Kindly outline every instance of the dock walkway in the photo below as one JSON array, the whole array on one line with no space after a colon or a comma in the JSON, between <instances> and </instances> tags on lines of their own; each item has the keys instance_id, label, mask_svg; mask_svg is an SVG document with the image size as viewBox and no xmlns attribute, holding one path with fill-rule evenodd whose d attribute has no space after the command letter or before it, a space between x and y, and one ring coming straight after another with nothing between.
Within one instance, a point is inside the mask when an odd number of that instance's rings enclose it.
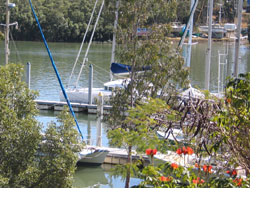
<instances>
[{"instance_id":1,"label":"dock walkway","mask_svg":"<svg viewBox=\"0 0 260 198\"><path fill-rule=\"evenodd\" d=\"M42 100L35 100L36 104L37 104L37 108L40 110L47 110L62 111L65 104L66 107L67 105L67 103L65 102L56 101ZM97 112L97 105L95 104L76 103L75 103L71 103L72 109L73 107L74 112L85 112L89 114L96 114ZM104 105L104 114L108 114L109 110L113 107L109 105L108 105Z\"/></svg>"}]
</instances>

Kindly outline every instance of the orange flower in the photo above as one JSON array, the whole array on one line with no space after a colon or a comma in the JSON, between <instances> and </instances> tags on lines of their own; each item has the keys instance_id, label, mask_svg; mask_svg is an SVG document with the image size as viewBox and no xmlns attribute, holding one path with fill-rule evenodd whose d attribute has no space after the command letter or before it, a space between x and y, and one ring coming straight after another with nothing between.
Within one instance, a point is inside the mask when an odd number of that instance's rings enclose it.
<instances>
[{"instance_id":1,"label":"orange flower","mask_svg":"<svg viewBox=\"0 0 260 198\"><path fill-rule=\"evenodd\" d=\"M204 172L208 172L211 173L212 171L211 172L212 166L210 165L211 166L203 165L203 170Z\"/></svg>"},{"instance_id":2,"label":"orange flower","mask_svg":"<svg viewBox=\"0 0 260 198\"><path fill-rule=\"evenodd\" d=\"M205 182L202 178L201 180L200 177L197 177L197 179L193 179L193 183L196 184L201 184Z\"/></svg>"},{"instance_id":3,"label":"orange flower","mask_svg":"<svg viewBox=\"0 0 260 198\"><path fill-rule=\"evenodd\" d=\"M160 181L165 182L171 181L170 180L170 178L169 177L161 176L160 179Z\"/></svg>"},{"instance_id":4,"label":"orange flower","mask_svg":"<svg viewBox=\"0 0 260 198\"><path fill-rule=\"evenodd\" d=\"M188 147L187 148L187 152L190 156L191 155L194 153L192 148Z\"/></svg>"},{"instance_id":5,"label":"orange flower","mask_svg":"<svg viewBox=\"0 0 260 198\"><path fill-rule=\"evenodd\" d=\"M195 167L198 168L200 167L197 162L196 164L195 162Z\"/></svg>"},{"instance_id":6,"label":"orange flower","mask_svg":"<svg viewBox=\"0 0 260 198\"><path fill-rule=\"evenodd\" d=\"M231 103L231 99L229 98L227 98L226 101L227 103Z\"/></svg>"},{"instance_id":7,"label":"orange flower","mask_svg":"<svg viewBox=\"0 0 260 198\"><path fill-rule=\"evenodd\" d=\"M179 166L175 163L172 163L171 166L173 169L177 169L178 167Z\"/></svg>"},{"instance_id":8,"label":"orange flower","mask_svg":"<svg viewBox=\"0 0 260 198\"><path fill-rule=\"evenodd\" d=\"M181 148L178 148L176 152L179 156L180 154L181 156L182 152Z\"/></svg>"}]
</instances>

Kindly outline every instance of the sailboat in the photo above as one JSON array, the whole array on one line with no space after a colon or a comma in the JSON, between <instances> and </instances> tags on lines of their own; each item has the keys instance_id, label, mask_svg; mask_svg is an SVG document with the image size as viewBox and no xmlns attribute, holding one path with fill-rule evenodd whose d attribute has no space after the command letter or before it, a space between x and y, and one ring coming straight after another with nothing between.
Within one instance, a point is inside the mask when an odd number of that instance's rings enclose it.
<instances>
[{"instance_id":1,"label":"sailboat","mask_svg":"<svg viewBox=\"0 0 260 198\"><path fill-rule=\"evenodd\" d=\"M111 96L114 89L119 88L124 88L130 81L123 79L111 80L108 82L104 83L102 88L92 88L93 82L92 76L90 76L89 87L78 87L78 82L83 69L85 65L88 60L88 54L89 50L98 21L104 5L104 0L103 0L99 10L99 12L93 29L89 44L88 45L83 62L74 87L66 89L67 94L71 102L77 103L96 104L99 94L102 94L105 105L108 101ZM112 63L114 58L115 37L113 34L113 39L111 63L111 67L112 73L119 74L119 75L123 73L126 74L131 70L131 67L123 64ZM80 48L69 79L69 85L70 83L71 77L73 73L79 57L90 25L97 5L98 0L96 0L87 28ZM60 92L60 101L65 101L64 95ZM114 27L116 27L117 19L115 21ZM116 18L118 17L118 13L116 13ZM117 3L117 9L118 7L118 1ZM89 93L89 92L91 92L91 97ZM109 78L112 79L112 77Z\"/></svg>"}]
</instances>

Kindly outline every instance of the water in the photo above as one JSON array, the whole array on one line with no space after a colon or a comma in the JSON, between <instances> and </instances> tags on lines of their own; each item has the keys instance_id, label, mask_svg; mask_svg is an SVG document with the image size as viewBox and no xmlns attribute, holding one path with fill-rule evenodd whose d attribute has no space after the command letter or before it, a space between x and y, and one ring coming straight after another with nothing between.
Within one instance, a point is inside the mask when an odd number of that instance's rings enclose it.
<instances>
[{"instance_id":1,"label":"water","mask_svg":"<svg viewBox=\"0 0 260 198\"><path fill-rule=\"evenodd\" d=\"M44 45L42 42L16 42L15 45L11 41L10 46L11 51L10 62L26 64L27 62L31 62L31 89L40 91L38 99L53 100L59 101L59 96L60 88ZM111 177L110 167L104 166L98 167L79 167L75 175L74 187L81 187L119 188L124 187L124 182L122 177ZM79 43L48 43L60 75L65 87L68 83L68 80L80 45ZM111 50L111 44L97 44L93 43L90 49L89 56L89 60L94 63L94 87L102 87L104 82L109 81L109 73ZM221 70L222 76L222 82L229 75L233 74L234 60L234 43L217 42L213 42L212 49L210 90L217 92L218 62L218 50L222 53L228 53L227 60L227 66ZM202 42L192 46L192 52L190 74L190 78L192 85L203 89L204 85L205 77L204 73L205 69L205 54L207 46L207 42ZM87 115L83 113L76 113L77 118L85 139L92 139L90 143L95 145L96 139L96 115ZM250 71L250 50L248 45L241 45L240 49L239 70L242 73ZM47 111L41 111L37 119L41 122L45 128L50 121L56 121L57 112ZM85 66L79 82L80 86L88 86L88 66ZM102 146L108 146L108 140L106 134L107 127L103 123L102 132ZM0 65L4 65L4 41L0 45ZM80 65L78 63L71 81L75 83L75 81L80 69ZM140 179L132 178L130 185L135 185L139 183ZM79 60L83 61L83 54ZM82 52L85 53L86 45ZM185 53L185 45L183 52Z\"/></svg>"}]
</instances>

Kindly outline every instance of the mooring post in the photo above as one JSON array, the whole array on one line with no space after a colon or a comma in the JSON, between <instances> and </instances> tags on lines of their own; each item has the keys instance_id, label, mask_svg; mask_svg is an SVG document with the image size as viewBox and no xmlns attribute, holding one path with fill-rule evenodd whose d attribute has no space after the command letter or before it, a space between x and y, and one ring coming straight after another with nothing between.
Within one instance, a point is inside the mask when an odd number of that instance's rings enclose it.
<instances>
[{"instance_id":1,"label":"mooring post","mask_svg":"<svg viewBox=\"0 0 260 198\"><path fill-rule=\"evenodd\" d=\"M26 82L28 86L29 90L30 88L31 74L31 64L32 63L28 62L26 68Z\"/></svg>"},{"instance_id":2,"label":"mooring post","mask_svg":"<svg viewBox=\"0 0 260 198\"><path fill-rule=\"evenodd\" d=\"M212 23L213 7L213 0L209 0L209 17L208 34L208 46L206 50L206 54L205 67L205 89L208 90L209 90L210 86L210 76L211 60L211 54L212 38Z\"/></svg>"},{"instance_id":3,"label":"mooring post","mask_svg":"<svg viewBox=\"0 0 260 198\"><path fill-rule=\"evenodd\" d=\"M98 96L97 111L98 120L97 121L97 137L96 135L97 140L96 145L101 147L102 145L102 127L103 111L103 105L104 107L103 96L101 92L100 92Z\"/></svg>"},{"instance_id":4,"label":"mooring post","mask_svg":"<svg viewBox=\"0 0 260 198\"><path fill-rule=\"evenodd\" d=\"M88 103L91 104L92 104L92 95L93 81L93 67L90 63L89 70L89 84L88 95L89 93L88 98Z\"/></svg>"},{"instance_id":5,"label":"mooring post","mask_svg":"<svg viewBox=\"0 0 260 198\"><path fill-rule=\"evenodd\" d=\"M234 73L234 77L237 78L238 78L238 71L239 73L238 68L239 59L240 45L240 38L241 30L242 16L243 4L243 0L239 0L238 3L238 19L237 28L235 44L235 56Z\"/></svg>"}]
</instances>

